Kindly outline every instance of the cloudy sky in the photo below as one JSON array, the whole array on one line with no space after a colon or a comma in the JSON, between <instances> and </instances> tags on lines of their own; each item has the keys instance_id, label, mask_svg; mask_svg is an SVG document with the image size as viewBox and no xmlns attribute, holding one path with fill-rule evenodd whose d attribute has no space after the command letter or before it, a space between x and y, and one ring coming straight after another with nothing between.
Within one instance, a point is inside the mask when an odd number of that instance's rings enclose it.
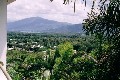
<instances>
[{"instance_id":1,"label":"cloudy sky","mask_svg":"<svg viewBox=\"0 0 120 80\"><path fill-rule=\"evenodd\" d=\"M41 17L46 19L53 20L61 22L67 22L75 24L80 23L82 23L83 19L85 19L87 16L87 12L89 12L91 7L89 6L91 6L90 3L91 5L90 0L88 3L90 4L85 7L84 2L80 2L80 0L77 2L76 7L76 12L74 13L73 3L71 3L68 5L63 5L63 0L55 0L52 2L49 1L51 0L33 0L35 1L31 0L15 0L17 1L13 3L8 5L7 13L8 15L8 22L14 21L30 17Z\"/></svg>"}]
</instances>

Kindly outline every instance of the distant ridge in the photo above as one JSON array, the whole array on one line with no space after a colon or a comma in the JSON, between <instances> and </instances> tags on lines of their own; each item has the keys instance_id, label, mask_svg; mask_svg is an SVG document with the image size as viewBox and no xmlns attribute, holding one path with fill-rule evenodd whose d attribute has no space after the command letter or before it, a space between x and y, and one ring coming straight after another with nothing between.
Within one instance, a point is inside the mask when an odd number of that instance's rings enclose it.
<instances>
[{"instance_id":1,"label":"distant ridge","mask_svg":"<svg viewBox=\"0 0 120 80\"><path fill-rule=\"evenodd\" d=\"M32 18L27 18L13 22L9 22L7 25L7 29L8 31L19 32L30 32L39 33L37 32L42 33L80 33L84 32L82 30L82 24L74 24L74 25L69 23L59 22L51 20L44 19L39 17L30 17Z\"/></svg>"}]
</instances>

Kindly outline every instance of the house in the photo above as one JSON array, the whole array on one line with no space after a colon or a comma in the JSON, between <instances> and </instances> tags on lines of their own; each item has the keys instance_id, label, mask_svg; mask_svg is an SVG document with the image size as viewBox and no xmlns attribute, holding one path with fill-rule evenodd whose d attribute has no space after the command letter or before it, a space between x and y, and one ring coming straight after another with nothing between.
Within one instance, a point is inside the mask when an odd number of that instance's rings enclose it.
<instances>
[{"instance_id":1,"label":"house","mask_svg":"<svg viewBox=\"0 0 120 80\"><path fill-rule=\"evenodd\" d=\"M2 61L4 65L4 68L6 68L6 58L7 44L7 27L6 29L7 21L7 5L13 2L14 1L16 0L0 0L0 61ZM7 80L5 76L1 70L0 71L0 80Z\"/></svg>"}]
</instances>

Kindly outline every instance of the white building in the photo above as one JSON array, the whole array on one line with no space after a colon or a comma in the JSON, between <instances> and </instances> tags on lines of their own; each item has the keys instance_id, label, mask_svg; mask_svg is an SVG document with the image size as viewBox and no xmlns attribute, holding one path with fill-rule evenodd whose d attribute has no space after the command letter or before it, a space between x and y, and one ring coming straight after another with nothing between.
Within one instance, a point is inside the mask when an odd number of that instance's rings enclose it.
<instances>
[{"instance_id":1,"label":"white building","mask_svg":"<svg viewBox=\"0 0 120 80\"><path fill-rule=\"evenodd\" d=\"M4 64L4 68L6 68L6 58L7 44L7 27L6 29L7 21L7 5L13 2L14 1L16 0L0 0L0 62L1 60ZM6 80L6 78L0 68L0 80Z\"/></svg>"}]
</instances>

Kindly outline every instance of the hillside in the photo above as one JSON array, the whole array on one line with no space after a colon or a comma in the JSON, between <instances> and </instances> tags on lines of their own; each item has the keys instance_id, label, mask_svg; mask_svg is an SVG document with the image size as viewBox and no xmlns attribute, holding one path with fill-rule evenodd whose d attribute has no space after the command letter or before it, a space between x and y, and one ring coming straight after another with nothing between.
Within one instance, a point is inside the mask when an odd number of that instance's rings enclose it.
<instances>
[{"instance_id":1,"label":"hillside","mask_svg":"<svg viewBox=\"0 0 120 80\"><path fill-rule=\"evenodd\" d=\"M15 32L13 31L18 32L37 32L42 33L47 32L50 33L48 32L53 33L79 33L83 32L82 29L82 24L75 24L75 25L68 23L59 22L51 20L44 19L39 17L30 17L32 18L28 18L13 22L9 22L7 26L8 29L6 30L11 31Z\"/></svg>"}]
</instances>

